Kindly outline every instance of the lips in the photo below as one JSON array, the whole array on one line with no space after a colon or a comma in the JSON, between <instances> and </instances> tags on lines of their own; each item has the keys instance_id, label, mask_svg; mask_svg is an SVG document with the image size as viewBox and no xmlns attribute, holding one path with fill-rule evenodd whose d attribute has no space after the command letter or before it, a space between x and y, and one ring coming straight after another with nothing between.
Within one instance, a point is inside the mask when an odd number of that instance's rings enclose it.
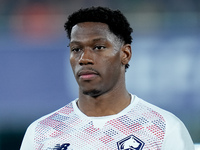
<instances>
[{"instance_id":1,"label":"lips","mask_svg":"<svg viewBox=\"0 0 200 150\"><path fill-rule=\"evenodd\" d=\"M79 78L83 79L84 80L91 80L98 76L99 75L98 72L92 69L93 70L80 70L78 73Z\"/></svg>"}]
</instances>

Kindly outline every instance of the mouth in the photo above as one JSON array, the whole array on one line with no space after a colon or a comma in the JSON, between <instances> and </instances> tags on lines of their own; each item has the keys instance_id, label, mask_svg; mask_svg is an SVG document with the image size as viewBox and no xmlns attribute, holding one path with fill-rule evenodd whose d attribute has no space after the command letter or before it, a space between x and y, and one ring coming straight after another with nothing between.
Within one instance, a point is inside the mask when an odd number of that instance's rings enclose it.
<instances>
[{"instance_id":1,"label":"mouth","mask_svg":"<svg viewBox=\"0 0 200 150\"><path fill-rule=\"evenodd\" d=\"M95 78L99 75L98 72L92 69L88 69L86 70L81 70L78 72L78 76L80 79L87 80L91 80Z\"/></svg>"}]
</instances>

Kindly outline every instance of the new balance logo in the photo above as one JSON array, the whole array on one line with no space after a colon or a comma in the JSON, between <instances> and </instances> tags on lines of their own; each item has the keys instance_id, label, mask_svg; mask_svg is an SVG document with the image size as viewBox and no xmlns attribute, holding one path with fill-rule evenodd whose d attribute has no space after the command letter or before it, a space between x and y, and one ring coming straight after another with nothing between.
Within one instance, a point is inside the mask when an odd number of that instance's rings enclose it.
<instances>
[{"instance_id":1,"label":"new balance logo","mask_svg":"<svg viewBox=\"0 0 200 150\"><path fill-rule=\"evenodd\" d=\"M133 135L131 135L123 139L118 142L117 141L118 149L119 150L142 150L145 143L138 138Z\"/></svg>"},{"instance_id":2,"label":"new balance logo","mask_svg":"<svg viewBox=\"0 0 200 150\"><path fill-rule=\"evenodd\" d=\"M52 149L55 150L67 150L70 144L68 143L64 143L66 144L62 144L60 147L60 144L56 144L56 146Z\"/></svg>"}]
</instances>

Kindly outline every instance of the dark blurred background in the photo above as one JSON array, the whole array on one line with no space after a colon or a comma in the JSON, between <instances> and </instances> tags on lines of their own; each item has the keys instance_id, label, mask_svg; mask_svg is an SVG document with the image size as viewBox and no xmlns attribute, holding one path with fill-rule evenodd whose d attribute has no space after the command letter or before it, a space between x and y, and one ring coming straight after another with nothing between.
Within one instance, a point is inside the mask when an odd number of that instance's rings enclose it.
<instances>
[{"instance_id":1,"label":"dark blurred background","mask_svg":"<svg viewBox=\"0 0 200 150\"><path fill-rule=\"evenodd\" d=\"M127 78L127 87L130 92L137 95L145 100L173 113L181 119L188 129L195 143L200 143L200 38L200 0L170 0L166 1L154 0L150 1L146 0L141 1L137 0L63 0L56 1L50 0L20 0L16 1L8 0L0 0L0 150L18 150L21 144L22 139L28 125L40 117L62 107L74 99L78 96L78 87L72 74L69 62L69 55L68 40L63 26L69 14L78 9L90 6L107 6L113 9L119 9L125 14L134 30L132 47L133 55L129 68L126 74Z\"/></svg>"}]
</instances>

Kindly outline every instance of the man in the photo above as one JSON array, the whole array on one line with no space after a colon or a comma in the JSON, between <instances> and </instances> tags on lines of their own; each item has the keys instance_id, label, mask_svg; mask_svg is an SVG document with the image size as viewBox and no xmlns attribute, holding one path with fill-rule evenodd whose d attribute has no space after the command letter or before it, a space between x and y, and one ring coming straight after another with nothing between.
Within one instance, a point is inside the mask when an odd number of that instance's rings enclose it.
<instances>
[{"instance_id":1,"label":"man","mask_svg":"<svg viewBox=\"0 0 200 150\"><path fill-rule=\"evenodd\" d=\"M114 11L107 8L99 7L93 7L82 9L69 16L68 20L65 24L65 29L70 40L70 61L73 72L79 87L79 98L73 101L60 109L37 120L30 125L26 133L20 150L42 149L43 150L62 150L66 149L81 150L99 149L120 150L194 150L193 143L187 130L181 121L172 114L153 105L148 103L134 95L130 94L126 89L125 80L125 71L129 66L129 62L131 58L131 45L132 39L131 37L132 29L124 16L118 11Z\"/></svg>"}]
</instances>

